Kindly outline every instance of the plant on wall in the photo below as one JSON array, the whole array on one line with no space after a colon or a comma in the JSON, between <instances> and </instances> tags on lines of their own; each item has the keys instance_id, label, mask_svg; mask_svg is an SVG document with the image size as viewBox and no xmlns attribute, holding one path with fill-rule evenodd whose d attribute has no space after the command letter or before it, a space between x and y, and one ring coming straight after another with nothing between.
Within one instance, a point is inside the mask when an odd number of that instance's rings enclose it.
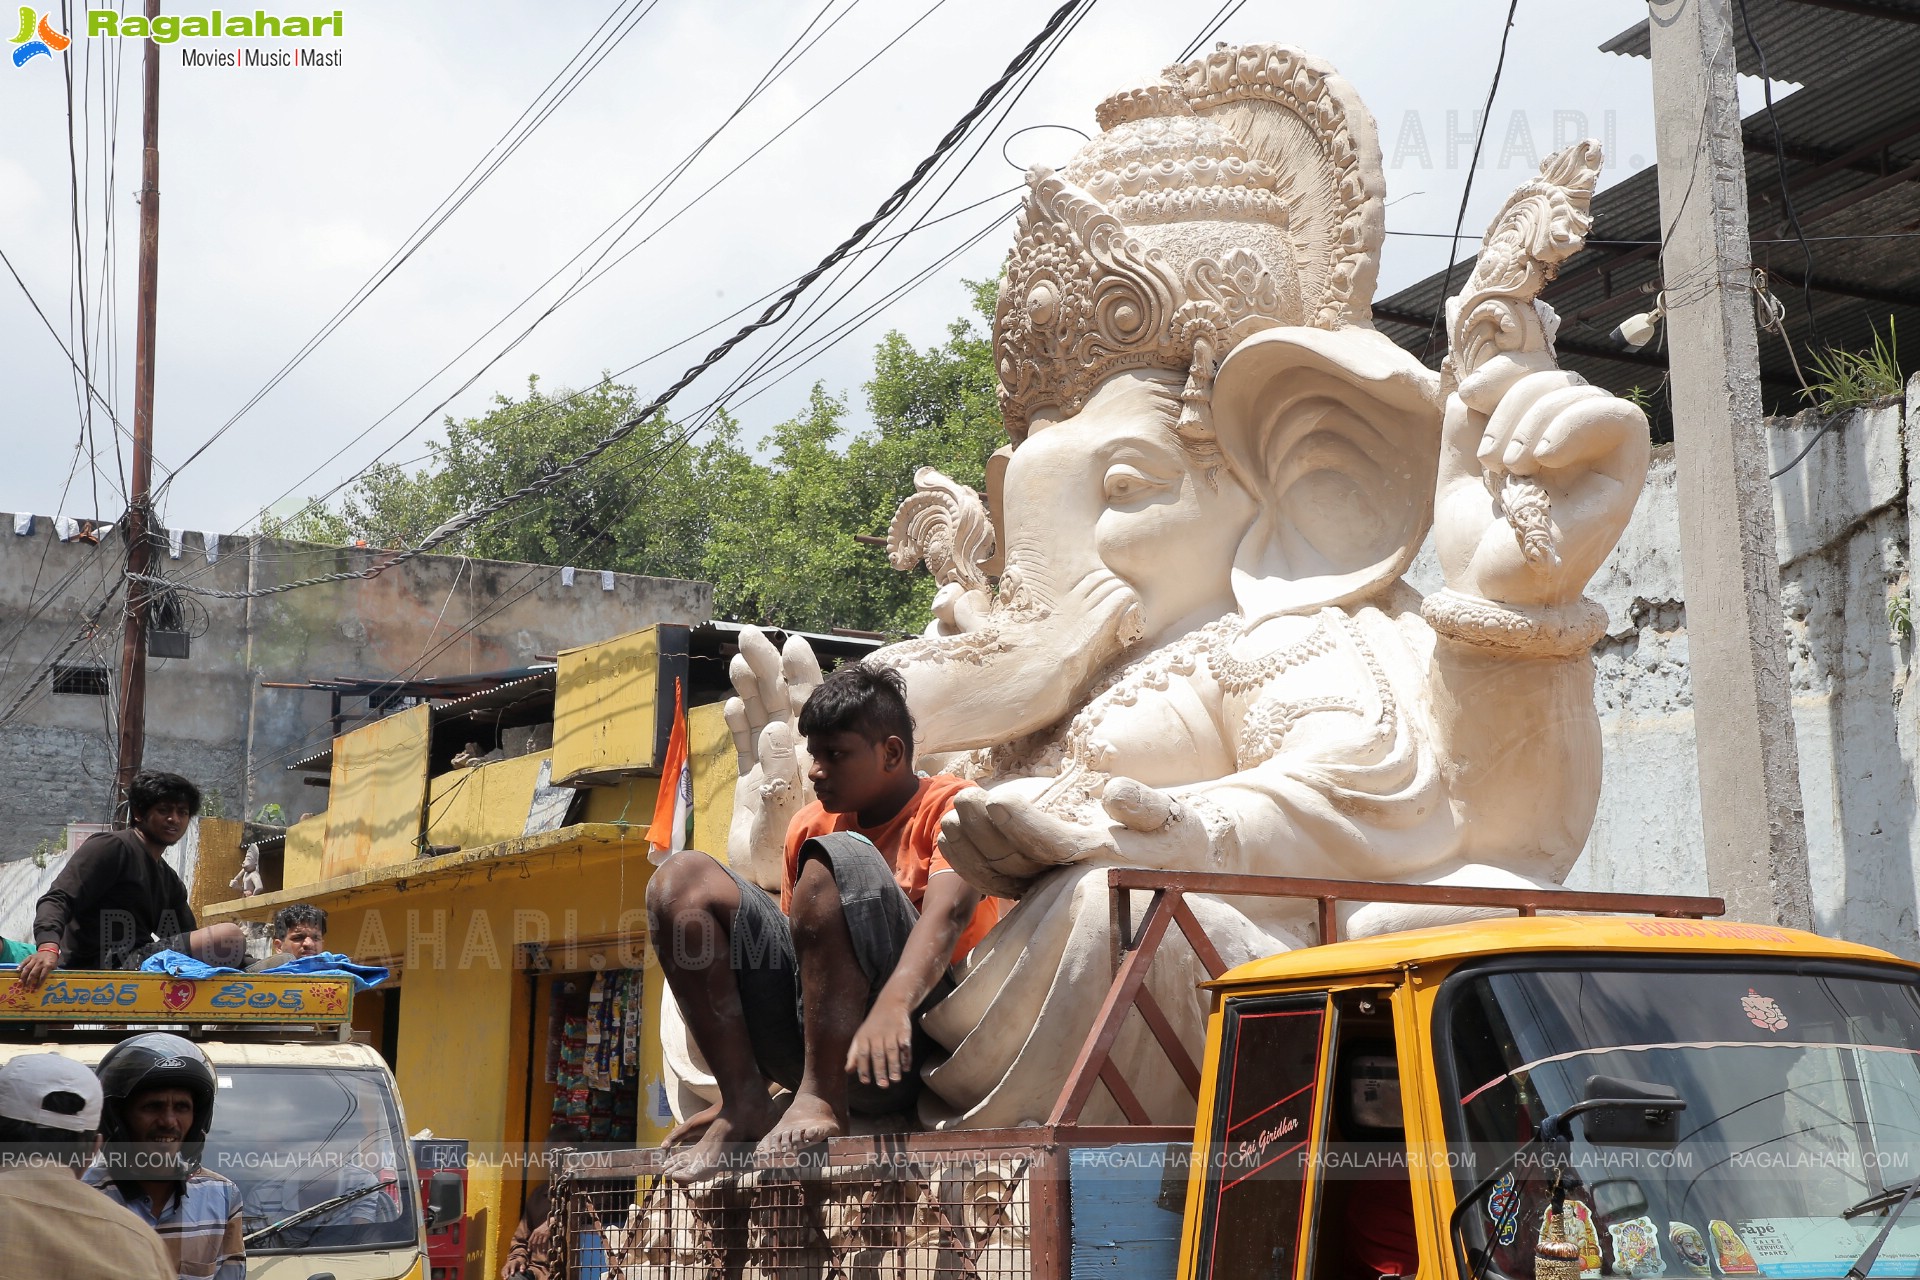
<instances>
[{"instance_id":1,"label":"plant on wall","mask_svg":"<svg viewBox=\"0 0 1920 1280\"><path fill-rule=\"evenodd\" d=\"M1883 337L1874 326L1872 347L1862 353L1830 347L1808 360L1814 377L1799 394L1826 412L1838 412L1902 394L1904 381L1898 359L1894 317L1889 316L1888 333Z\"/></svg>"}]
</instances>

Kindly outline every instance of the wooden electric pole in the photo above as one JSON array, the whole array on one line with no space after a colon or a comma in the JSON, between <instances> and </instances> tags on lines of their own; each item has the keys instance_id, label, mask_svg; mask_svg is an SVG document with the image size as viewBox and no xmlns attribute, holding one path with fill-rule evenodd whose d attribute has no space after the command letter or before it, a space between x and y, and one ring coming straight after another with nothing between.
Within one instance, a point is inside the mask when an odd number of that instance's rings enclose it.
<instances>
[{"instance_id":1,"label":"wooden electric pole","mask_svg":"<svg viewBox=\"0 0 1920 1280\"><path fill-rule=\"evenodd\" d=\"M1730 0L1652 0L1650 29L1663 243L1661 257L1675 437L1682 562L1697 756L1709 887L1739 920L1812 927L1811 893L1780 593L1774 510L1760 392L1747 197Z\"/></svg>"},{"instance_id":2,"label":"wooden electric pole","mask_svg":"<svg viewBox=\"0 0 1920 1280\"><path fill-rule=\"evenodd\" d=\"M143 90L143 144L138 275L132 469L124 529L127 543L127 573L119 690L119 723L115 800L116 811L125 803L131 780L141 768L145 733L146 662L149 585L135 577L150 572L152 557L150 503L157 305L157 247L160 206L158 140L159 47L153 40L144 41ZM150 24L159 15L159 0L146 0L146 14Z\"/></svg>"}]
</instances>

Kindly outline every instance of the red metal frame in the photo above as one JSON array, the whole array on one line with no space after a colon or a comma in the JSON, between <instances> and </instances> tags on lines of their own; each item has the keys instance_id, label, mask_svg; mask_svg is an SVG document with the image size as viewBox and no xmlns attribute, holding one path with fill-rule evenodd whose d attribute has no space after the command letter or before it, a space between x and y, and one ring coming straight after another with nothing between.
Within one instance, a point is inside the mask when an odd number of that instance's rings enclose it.
<instances>
[{"instance_id":1,"label":"red metal frame","mask_svg":"<svg viewBox=\"0 0 1920 1280\"><path fill-rule=\"evenodd\" d=\"M1247 875L1114 869L1108 871L1116 972L1101 1009L1048 1119L1047 1130L1075 1128L1096 1083L1104 1084L1132 1125L1147 1126L1151 1120L1112 1059L1111 1052L1129 1011L1136 1009L1173 1068L1198 1099L1200 1069L1143 982L1170 925L1176 925L1211 977L1218 978L1227 968L1185 899L1187 894L1296 899L1315 902L1321 944L1339 941L1337 906L1341 901L1503 909L1530 917L1542 909L1692 918L1724 914L1724 901L1707 897L1579 892L1553 889L1501 889ZM1152 894L1136 934L1133 924L1132 896L1136 891Z\"/></svg>"},{"instance_id":2,"label":"red metal frame","mask_svg":"<svg viewBox=\"0 0 1920 1280\"><path fill-rule=\"evenodd\" d=\"M1579 892L1539 889L1485 889L1300 878L1110 869L1106 876L1112 900L1115 973L1100 1011L1046 1124L1019 1128L900 1133L834 1138L828 1145L824 1165L855 1170L878 1163L924 1160L984 1149L1026 1159L1031 1275L1065 1276L1070 1248L1067 1173L1071 1149L1134 1143L1191 1144L1192 1124L1153 1124L1110 1055L1129 1010L1136 1010L1175 1070L1197 1098L1201 1083L1199 1065L1143 982L1168 928L1176 926L1210 975L1217 978L1228 968L1186 900L1188 894L1297 899L1315 902L1322 943L1338 941L1337 905L1344 901L1506 909L1528 917L1543 909L1693 918L1724 914L1724 903L1716 898ZM654 1149L569 1153L566 1176L581 1179L645 1179L659 1174L666 1152ZM1097 1082L1104 1083L1130 1122L1122 1125L1081 1125L1078 1120ZM1152 895L1137 930L1133 925L1132 895L1140 891Z\"/></svg>"}]
</instances>

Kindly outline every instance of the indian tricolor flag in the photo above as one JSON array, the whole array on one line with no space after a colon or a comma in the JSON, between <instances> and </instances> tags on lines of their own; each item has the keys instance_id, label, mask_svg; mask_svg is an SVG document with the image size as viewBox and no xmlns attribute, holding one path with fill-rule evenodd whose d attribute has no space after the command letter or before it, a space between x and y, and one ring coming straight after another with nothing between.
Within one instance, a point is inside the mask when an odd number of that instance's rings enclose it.
<instances>
[{"instance_id":1,"label":"indian tricolor flag","mask_svg":"<svg viewBox=\"0 0 1920 1280\"><path fill-rule=\"evenodd\" d=\"M693 789L689 750L689 735L680 680L675 681L675 708L653 818L647 833L650 861L658 865L670 855L691 847L693 821Z\"/></svg>"}]
</instances>

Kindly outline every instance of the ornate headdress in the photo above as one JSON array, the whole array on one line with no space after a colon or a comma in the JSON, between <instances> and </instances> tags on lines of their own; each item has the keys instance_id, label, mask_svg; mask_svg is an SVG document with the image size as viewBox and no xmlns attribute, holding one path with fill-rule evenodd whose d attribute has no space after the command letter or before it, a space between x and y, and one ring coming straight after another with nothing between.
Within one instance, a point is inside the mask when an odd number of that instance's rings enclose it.
<instances>
[{"instance_id":1,"label":"ornate headdress","mask_svg":"<svg viewBox=\"0 0 1920 1280\"><path fill-rule=\"evenodd\" d=\"M1384 179L1374 123L1352 88L1325 61L1283 45L1220 46L1211 54L1165 71L1161 83L1115 94L1097 109L1103 132L1080 149L1061 174L1036 166L994 319L1003 415L1011 438L1023 439L1033 414L1048 407L1075 414L1102 379L1119 370L1150 367L1187 373L1179 431L1193 444L1212 441L1210 401L1214 368L1237 343L1275 326L1370 327L1370 308L1384 226Z\"/></svg>"}]
</instances>

